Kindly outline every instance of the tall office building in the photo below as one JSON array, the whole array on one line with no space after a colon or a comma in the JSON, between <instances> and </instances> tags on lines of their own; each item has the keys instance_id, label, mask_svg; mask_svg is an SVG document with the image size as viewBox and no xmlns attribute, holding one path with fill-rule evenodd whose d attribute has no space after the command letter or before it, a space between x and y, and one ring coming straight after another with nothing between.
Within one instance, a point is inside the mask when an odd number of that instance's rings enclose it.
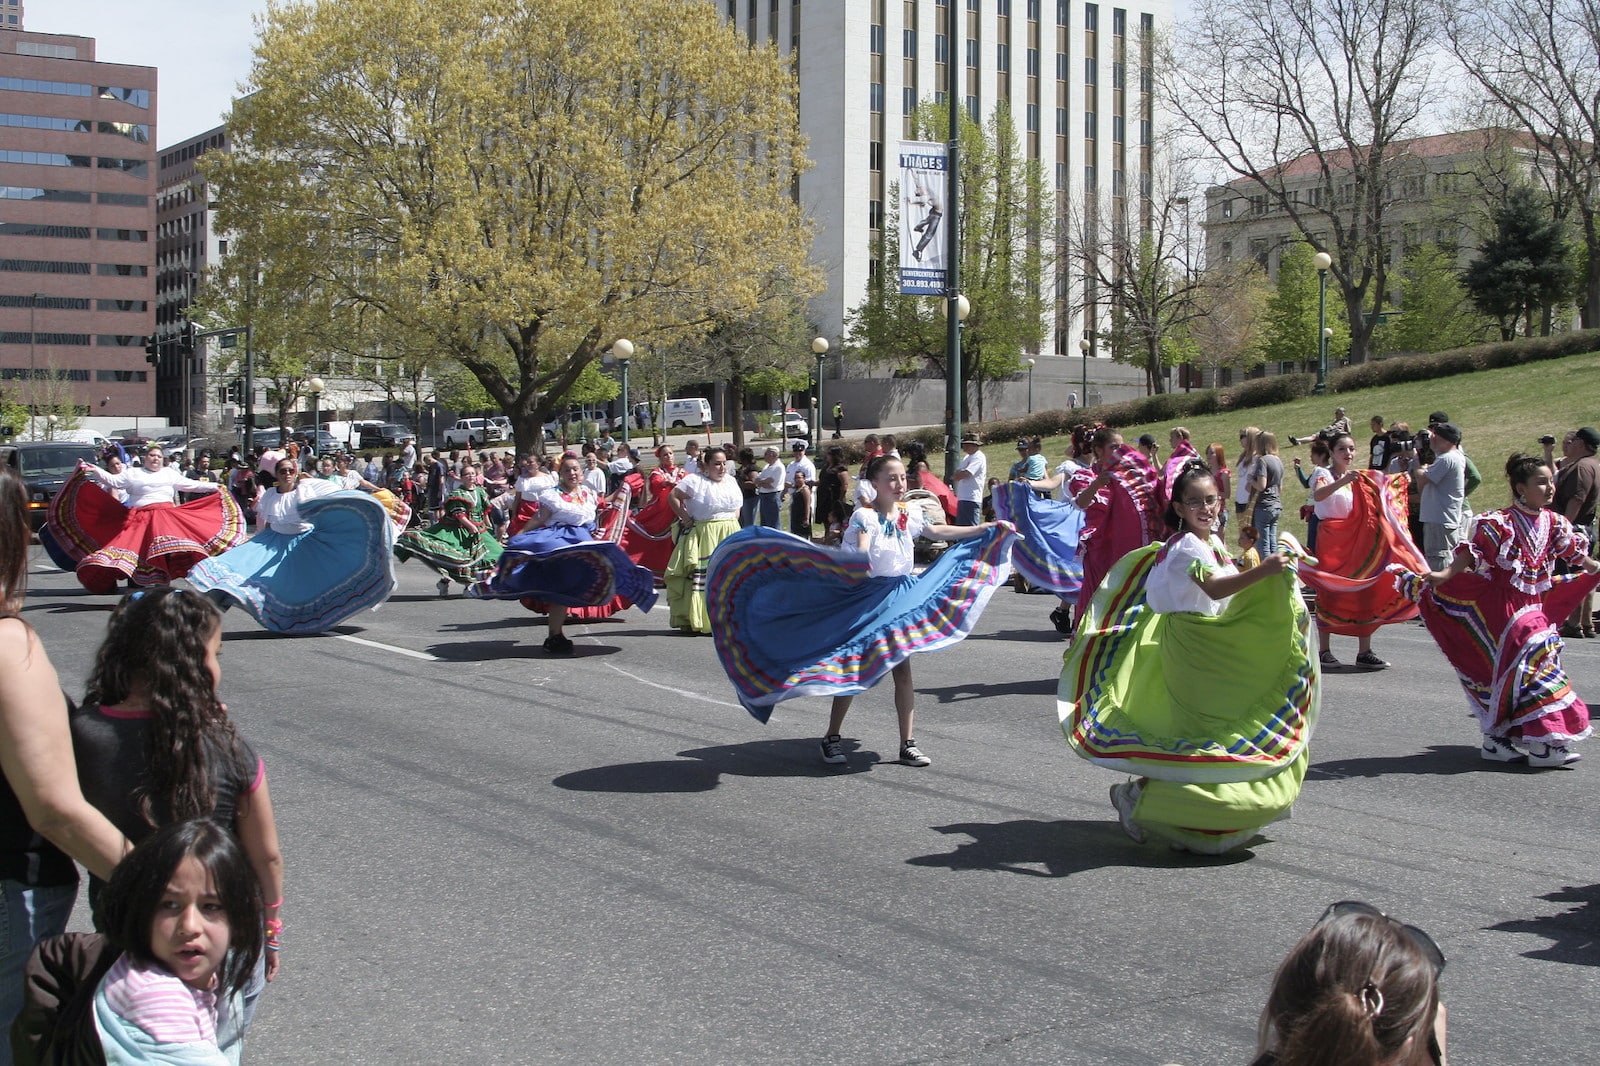
<instances>
[{"instance_id":1,"label":"tall office building","mask_svg":"<svg viewBox=\"0 0 1600 1066\"><path fill-rule=\"evenodd\" d=\"M0 0L0 29L19 30L23 29L23 21L24 7L21 0Z\"/></svg>"},{"instance_id":2,"label":"tall office building","mask_svg":"<svg viewBox=\"0 0 1600 1066\"><path fill-rule=\"evenodd\" d=\"M156 69L97 61L92 37L0 31L0 390L21 403L59 411L68 405L95 415L153 415L155 375L146 361L142 338L153 330Z\"/></svg>"},{"instance_id":3,"label":"tall office building","mask_svg":"<svg viewBox=\"0 0 1600 1066\"><path fill-rule=\"evenodd\" d=\"M1078 239L1085 217L1121 217L1136 227L1146 215L1141 194L1151 188L1156 110L1151 74L1156 34L1172 23L1172 0L1135 0L1121 5L1080 0L713 0L753 45L770 44L796 60L801 124L815 165L799 181L799 199L816 219L814 258L827 272L828 290L811 304L811 316L826 333L838 337L847 311L863 301L869 279L880 267L872 251L894 181L897 142L911 138L910 113L920 101L946 102L947 64L955 57L963 107L982 123L1001 101L1008 105L1026 157L1038 161L1055 195L1056 226L1043 239ZM1059 253L1058 277L1039 279L1055 295L1053 320L1040 354L1079 355L1078 341L1088 330L1103 328L1109 309L1068 256ZM960 37L953 48L946 30L950 3L959 4Z\"/></svg>"},{"instance_id":4,"label":"tall office building","mask_svg":"<svg viewBox=\"0 0 1600 1066\"><path fill-rule=\"evenodd\" d=\"M227 239L212 232L210 199L207 183L197 164L206 153L231 150L226 127L218 127L160 150L157 181L155 298L156 304L156 335L160 344L161 358L157 386L157 413L196 432L216 430L227 384L211 380L207 359L208 345L200 342L191 352L183 343L188 322L185 311L197 294L208 267L217 265L226 253Z\"/></svg>"}]
</instances>

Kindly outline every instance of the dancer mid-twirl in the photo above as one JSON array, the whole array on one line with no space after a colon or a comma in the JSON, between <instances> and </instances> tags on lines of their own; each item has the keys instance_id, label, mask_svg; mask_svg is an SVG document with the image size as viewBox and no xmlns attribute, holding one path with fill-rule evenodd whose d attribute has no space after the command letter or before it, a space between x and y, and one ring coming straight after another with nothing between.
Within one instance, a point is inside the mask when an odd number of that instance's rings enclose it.
<instances>
[{"instance_id":1,"label":"dancer mid-twirl","mask_svg":"<svg viewBox=\"0 0 1600 1066\"><path fill-rule=\"evenodd\" d=\"M914 695L909 656L960 641L971 630L992 592L1009 577L1008 561L1015 534L1009 525L954 526L925 523L921 508L904 506L907 470L899 459L878 455L865 470L873 499L855 511L843 535L843 552L822 549L791 535L751 526L726 539L710 561L708 599L717 651L743 705L762 722L767 720L775 703L801 696L833 696L829 726L821 744L822 761L836 766L848 762L840 729L854 697L892 672L900 734L899 761L917 767L931 763L914 741ZM963 542L946 551L920 575L913 575L913 544L917 536Z\"/></svg>"},{"instance_id":2,"label":"dancer mid-twirl","mask_svg":"<svg viewBox=\"0 0 1600 1066\"><path fill-rule=\"evenodd\" d=\"M1065 661L1058 694L1058 711L1067 740L1081 757L1102 766L1141 775L1139 780L1110 788L1123 830L1137 842L1154 832L1181 849L1217 854L1245 844L1264 826L1288 815L1306 771L1310 735L1317 715L1320 683L1310 622L1288 554L1271 554L1253 569L1239 573L1212 529L1223 502L1205 461L1192 460L1175 478L1166 520L1181 530L1173 539L1131 552L1116 564L1093 600Z\"/></svg>"},{"instance_id":3,"label":"dancer mid-twirl","mask_svg":"<svg viewBox=\"0 0 1600 1066\"><path fill-rule=\"evenodd\" d=\"M1592 734L1587 706L1573 691L1558 659L1563 645L1555 625L1600 584L1600 561L1588 557L1588 539L1548 506L1555 496L1552 471L1541 459L1515 453L1505 465L1514 501L1512 506L1476 516L1468 538L1457 547L1448 566L1422 575L1395 566L1402 590L1418 602L1426 626L1457 673L1482 732L1482 759L1505 763L1522 759L1537 767L1560 767L1581 758L1569 745ZM1582 572L1558 577L1553 570L1558 559Z\"/></svg>"}]
</instances>

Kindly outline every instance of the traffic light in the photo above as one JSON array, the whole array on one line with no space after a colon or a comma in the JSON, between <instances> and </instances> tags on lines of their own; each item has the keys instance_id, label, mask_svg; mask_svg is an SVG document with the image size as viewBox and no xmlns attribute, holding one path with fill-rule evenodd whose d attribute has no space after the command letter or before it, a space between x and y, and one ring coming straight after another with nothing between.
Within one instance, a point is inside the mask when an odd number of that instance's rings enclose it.
<instances>
[{"instance_id":1,"label":"traffic light","mask_svg":"<svg viewBox=\"0 0 1600 1066\"><path fill-rule=\"evenodd\" d=\"M149 335L144 338L145 342L146 362L153 366L157 364L159 360L159 344L155 335Z\"/></svg>"},{"instance_id":2,"label":"traffic light","mask_svg":"<svg viewBox=\"0 0 1600 1066\"><path fill-rule=\"evenodd\" d=\"M195 324L191 321L185 322L182 344L183 354L187 356L191 356L196 352L195 339Z\"/></svg>"},{"instance_id":3,"label":"traffic light","mask_svg":"<svg viewBox=\"0 0 1600 1066\"><path fill-rule=\"evenodd\" d=\"M228 386L228 403L238 406L242 401L242 382L238 379L233 379Z\"/></svg>"}]
</instances>

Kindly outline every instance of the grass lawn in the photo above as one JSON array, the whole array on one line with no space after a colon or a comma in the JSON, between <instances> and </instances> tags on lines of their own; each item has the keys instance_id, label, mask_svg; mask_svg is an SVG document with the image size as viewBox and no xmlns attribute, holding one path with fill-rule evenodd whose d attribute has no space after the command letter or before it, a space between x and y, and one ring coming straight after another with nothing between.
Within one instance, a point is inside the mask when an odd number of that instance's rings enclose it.
<instances>
[{"instance_id":1,"label":"grass lawn","mask_svg":"<svg viewBox=\"0 0 1600 1066\"><path fill-rule=\"evenodd\" d=\"M1212 442L1223 444L1231 467L1237 455L1239 430L1250 424L1277 433L1285 468L1283 528L1303 538L1305 525L1297 517L1299 506L1309 498L1292 476L1290 459L1299 455L1308 474L1310 469L1308 448L1288 446L1288 435L1311 435L1332 421L1334 406L1346 407L1357 439L1358 459L1364 466L1370 417L1380 413L1387 422L1406 421L1415 431L1425 426L1430 412L1443 409L1464 432L1463 448L1480 469L1485 483L1471 498L1476 511L1504 506L1511 501L1502 472L1505 459L1515 450L1539 454L1538 437L1552 433L1559 440L1567 429L1600 424L1600 352L1521 366L1305 399L1278 405L1189 418L1183 422L1198 449ZM1167 431L1180 422L1119 427L1130 445L1145 431L1154 434L1167 455ZM1045 454L1054 462L1071 450L1066 436L1048 440ZM1000 455L1010 456L991 446L991 471Z\"/></svg>"}]
</instances>

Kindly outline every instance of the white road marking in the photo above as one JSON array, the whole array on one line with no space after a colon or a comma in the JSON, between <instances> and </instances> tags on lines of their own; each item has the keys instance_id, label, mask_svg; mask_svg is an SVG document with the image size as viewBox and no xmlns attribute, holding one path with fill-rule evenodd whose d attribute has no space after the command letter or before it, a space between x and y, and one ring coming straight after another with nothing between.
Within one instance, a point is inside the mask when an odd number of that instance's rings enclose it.
<instances>
[{"instance_id":1,"label":"white road marking","mask_svg":"<svg viewBox=\"0 0 1600 1066\"><path fill-rule=\"evenodd\" d=\"M740 704L715 699L693 691L685 690L662 684L646 679L622 669L609 662L603 664L618 673L638 683L667 692L680 697L702 702L716 706L742 709Z\"/></svg>"},{"instance_id":2,"label":"white road marking","mask_svg":"<svg viewBox=\"0 0 1600 1066\"><path fill-rule=\"evenodd\" d=\"M419 652L365 639L351 635L341 634L329 634L336 638L371 648L387 651L425 661L433 662L442 661L438 657L426 652Z\"/></svg>"}]
</instances>

